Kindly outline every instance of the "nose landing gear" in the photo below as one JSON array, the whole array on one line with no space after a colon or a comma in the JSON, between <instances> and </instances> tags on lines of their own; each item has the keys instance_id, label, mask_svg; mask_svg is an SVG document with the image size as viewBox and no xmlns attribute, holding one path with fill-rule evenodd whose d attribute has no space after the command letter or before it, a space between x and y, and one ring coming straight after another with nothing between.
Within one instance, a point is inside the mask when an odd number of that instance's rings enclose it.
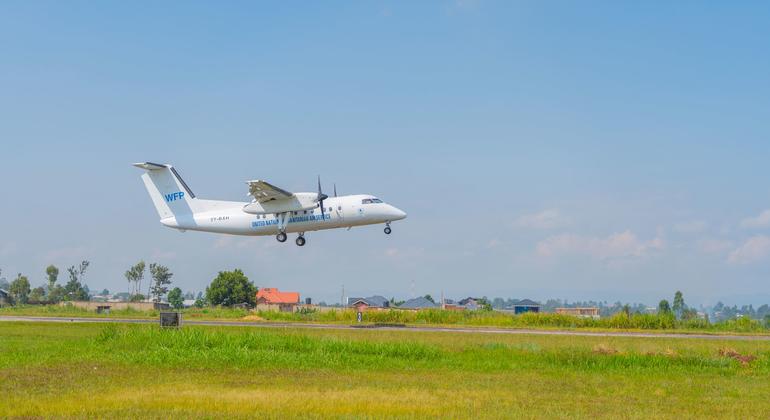
<instances>
[{"instance_id":1,"label":"nose landing gear","mask_svg":"<svg viewBox=\"0 0 770 420\"><path fill-rule=\"evenodd\" d=\"M387 222L385 227L384 232L386 235L390 235L392 232L392 230L390 226L390 222Z\"/></svg>"},{"instance_id":2,"label":"nose landing gear","mask_svg":"<svg viewBox=\"0 0 770 420\"><path fill-rule=\"evenodd\" d=\"M304 237L304 233L300 233L295 242L297 246L304 246L306 243L306 241Z\"/></svg>"}]
</instances>

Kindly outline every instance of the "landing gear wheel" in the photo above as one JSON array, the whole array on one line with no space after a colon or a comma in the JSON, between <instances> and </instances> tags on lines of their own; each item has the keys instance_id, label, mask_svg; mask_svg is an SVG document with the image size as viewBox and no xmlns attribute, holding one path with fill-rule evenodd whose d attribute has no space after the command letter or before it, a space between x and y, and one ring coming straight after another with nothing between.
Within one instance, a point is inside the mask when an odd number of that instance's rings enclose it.
<instances>
[{"instance_id":1,"label":"landing gear wheel","mask_svg":"<svg viewBox=\"0 0 770 420\"><path fill-rule=\"evenodd\" d=\"M304 237L302 236L298 236L295 242L297 246L304 246L306 243L306 241Z\"/></svg>"},{"instance_id":2,"label":"landing gear wheel","mask_svg":"<svg viewBox=\"0 0 770 420\"><path fill-rule=\"evenodd\" d=\"M388 225L386 228L385 226L384 232L385 234L390 235L392 231L392 230Z\"/></svg>"},{"instance_id":3,"label":"landing gear wheel","mask_svg":"<svg viewBox=\"0 0 770 420\"><path fill-rule=\"evenodd\" d=\"M276 237L277 240L282 243L286 241L287 240L287 236L285 232L280 232Z\"/></svg>"}]
</instances>

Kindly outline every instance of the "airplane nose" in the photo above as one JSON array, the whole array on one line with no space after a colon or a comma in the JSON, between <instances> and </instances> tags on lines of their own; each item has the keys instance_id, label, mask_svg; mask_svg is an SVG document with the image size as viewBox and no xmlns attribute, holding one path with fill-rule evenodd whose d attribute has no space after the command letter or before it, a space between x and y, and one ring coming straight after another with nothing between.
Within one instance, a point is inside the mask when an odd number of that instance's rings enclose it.
<instances>
[{"instance_id":1,"label":"airplane nose","mask_svg":"<svg viewBox=\"0 0 770 420\"><path fill-rule=\"evenodd\" d=\"M397 208L393 207L393 213L394 217L393 220L401 220L406 218L407 216L407 214L403 211Z\"/></svg>"}]
</instances>

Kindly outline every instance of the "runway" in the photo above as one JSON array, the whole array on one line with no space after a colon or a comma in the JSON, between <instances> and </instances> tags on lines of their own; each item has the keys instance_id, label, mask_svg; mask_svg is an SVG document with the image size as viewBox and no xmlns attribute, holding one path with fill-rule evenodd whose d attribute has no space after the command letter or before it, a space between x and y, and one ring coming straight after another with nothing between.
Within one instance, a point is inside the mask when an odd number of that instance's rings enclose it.
<instances>
[{"instance_id":1,"label":"runway","mask_svg":"<svg viewBox=\"0 0 770 420\"><path fill-rule=\"evenodd\" d=\"M368 324L354 325L302 323L276 322L209 321L188 321L183 319L183 325L219 326L265 328L299 328L337 330L372 330L428 332L461 333L492 334L545 335L613 337L663 338L686 339L731 340L758 341L770 341L770 335L738 335L693 333L695 334L679 333L658 333L615 331L589 331L567 330L527 329L517 329L474 327L404 326L380 326ZM158 320L141 319L49 317L16 316L0 316L0 322L46 322L69 323L115 323L138 324L157 324Z\"/></svg>"}]
</instances>

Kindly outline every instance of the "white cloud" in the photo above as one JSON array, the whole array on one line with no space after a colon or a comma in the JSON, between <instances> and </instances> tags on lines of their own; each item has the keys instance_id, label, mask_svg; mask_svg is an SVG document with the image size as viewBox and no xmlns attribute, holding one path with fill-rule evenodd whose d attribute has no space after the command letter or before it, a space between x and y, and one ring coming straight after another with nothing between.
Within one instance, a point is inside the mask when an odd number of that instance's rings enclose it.
<instances>
[{"instance_id":1,"label":"white cloud","mask_svg":"<svg viewBox=\"0 0 770 420\"><path fill-rule=\"evenodd\" d=\"M708 225L705 221L697 220L681 222L674 225L673 230L680 233L686 233L690 234L697 233L701 233L707 229Z\"/></svg>"},{"instance_id":2,"label":"white cloud","mask_svg":"<svg viewBox=\"0 0 770 420\"><path fill-rule=\"evenodd\" d=\"M770 210L766 210L762 212L762 213L755 217L747 218L741 221L740 226L743 228L765 228L770 227Z\"/></svg>"},{"instance_id":3,"label":"white cloud","mask_svg":"<svg viewBox=\"0 0 770 420\"><path fill-rule=\"evenodd\" d=\"M770 237L761 235L750 238L744 243L736 249L731 252L728 257L728 262L735 264L746 264L758 261L764 259L770 255Z\"/></svg>"},{"instance_id":4,"label":"white cloud","mask_svg":"<svg viewBox=\"0 0 770 420\"><path fill-rule=\"evenodd\" d=\"M702 252L708 254L722 254L726 252L734 246L732 241L716 239L705 239L697 242L697 248Z\"/></svg>"},{"instance_id":5,"label":"white cloud","mask_svg":"<svg viewBox=\"0 0 770 420\"><path fill-rule=\"evenodd\" d=\"M519 216L513 223L513 227L517 228L536 229L551 229L568 226L569 222L568 219L561 214L558 209L547 209L537 213L524 215Z\"/></svg>"},{"instance_id":6,"label":"white cloud","mask_svg":"<svg viewBox=\"0 0 770 420\"><path fill-rule=\"evenodd\" d=\"M615 233L604 238L583 236L567 234L550 237L538 243L536 247L536 254L543 257L550 257L562 255L584 255L601 260L620 258L631 258L647 256L651 251L663 249L666 243L660 236L648 241L640 241L635 234L628 230L621 233Z\"/></svg>"}]
</instances>

